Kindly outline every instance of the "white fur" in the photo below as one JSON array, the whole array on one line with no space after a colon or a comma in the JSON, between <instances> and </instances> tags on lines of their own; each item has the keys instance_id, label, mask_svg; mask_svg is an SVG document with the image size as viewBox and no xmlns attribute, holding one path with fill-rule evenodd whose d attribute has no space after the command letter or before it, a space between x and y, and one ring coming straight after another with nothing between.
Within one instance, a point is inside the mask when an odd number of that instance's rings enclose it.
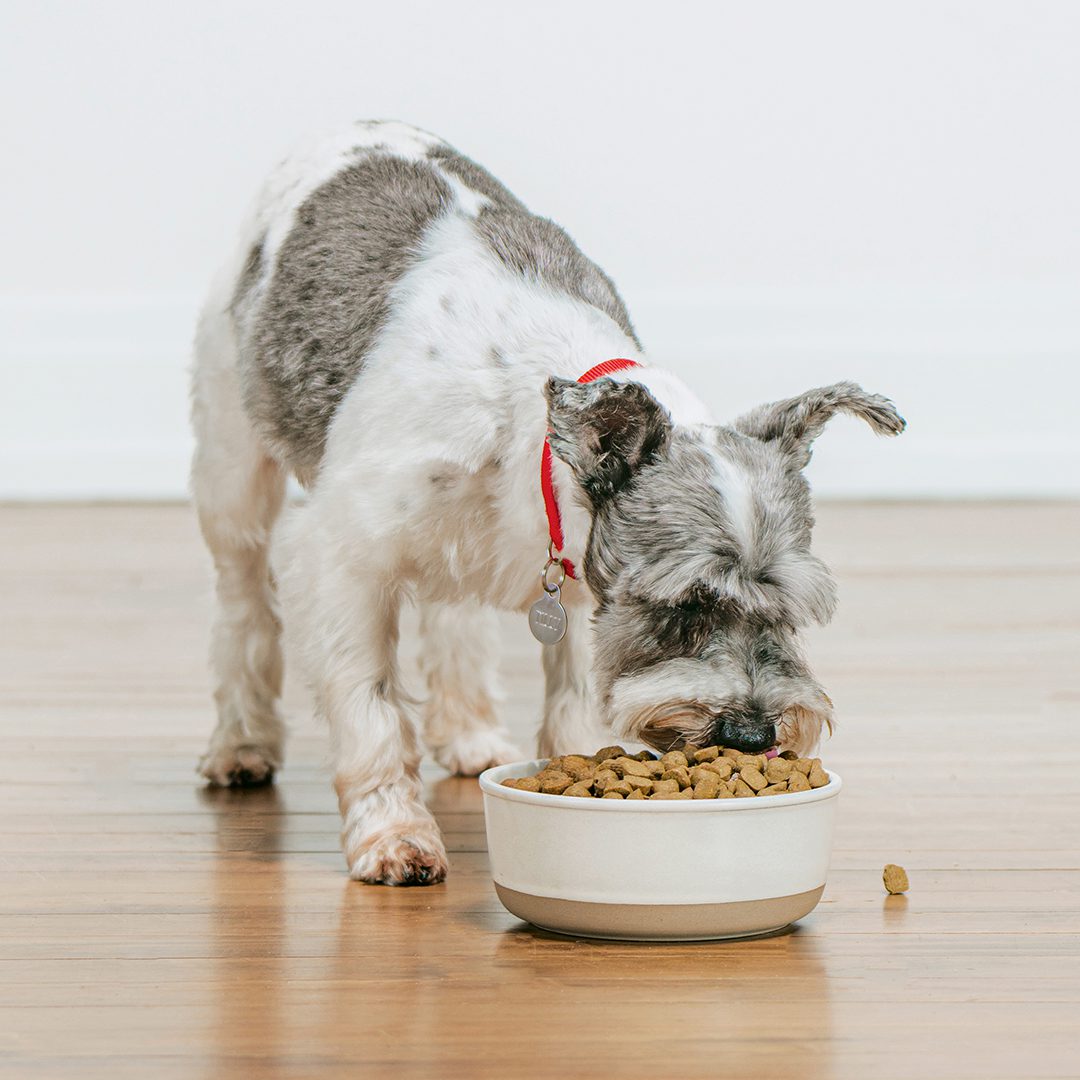
<instances>
[{"instance_id":1,"label":"white fur","mask_svg":"<svg viewBox=\"0 0 1080 1080\"><path fill-rule=\"evenodd\" d=\"M744 551L749 553L755 544L754 527L754 495L750 478L742 468L724 456L710 444L704 443L704 448L712 460L715 471L715 484L723 499L733 531L740 541Z\"/></svg>"},{"instance_id":2,"label":"white fur","mask_svg":"<svg viewBox=\"0 0 1080 1080\"><path fill-rule=\"evenodd\" d=\"M439 760L455 771L470 773L516 754L495 719L491 648L476 605L523 611L536 597L548 536L538 477L547 418L542 389L549 375L576 378L599 361L618 356L640 359L639 350L609 317L584 303L508 272L478 239L469 222L483 200L448 176L459 201L456 210L428 229L418 261L393 290L389 316L330 427L323 464L305 503L291 508L283 524L278 572L287 622L332 735L345 850L353 876L368 881L438 880L446 870L445 849L421 796L419 715L401 685L396 660L398 614L406 595L421 601L429 698L423 725ZM195 375L195 415L200 444L192 479L207 537L218 563L221 613L216 655L220 687L237 686L240 700L219 701L219 731L203 772L214 782L228 782L254 747L270 769L280 762L279 661L265 544L280 497L282 472L255 439L241 408L226 308L241 261L239 255L217 285L204 317ZM544 652L547 689L541 739L544 750L584 749L602 737L589 679L591 597L582 581L567 581L562 595L572 623L565 643ZM361 137L414 157L439 140L402 124L357 128L282 166L268 187L244 244L265 230L269 266L303 199L341 167ZM680 423L705 423L709 412L674 375L646 367L617 375L645 383ZM561 460L554 473L567 543L564 553L580 566L590 526L585 499ZM492 348L511 359L505 368L492 363Z\"/></svg>"}]
</instances>

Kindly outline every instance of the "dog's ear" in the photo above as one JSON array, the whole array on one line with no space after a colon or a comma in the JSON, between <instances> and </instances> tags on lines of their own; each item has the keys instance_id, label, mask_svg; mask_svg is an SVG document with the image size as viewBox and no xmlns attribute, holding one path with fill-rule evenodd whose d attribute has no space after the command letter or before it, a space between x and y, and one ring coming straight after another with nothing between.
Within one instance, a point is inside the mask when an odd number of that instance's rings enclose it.
<instances>
[{"instance_id":1,"label":"dog's ear","mask_svg":"<svg viewBox=\"0 0 1080 1080\"><path fill-rule=\"evenodd\" d=\"M666 444L671 430L671 420L666 411L641 384L602 378L585 384L550 376L545 387L548 410L549 438L553 453L569 465L596 507L618 491L641 466L654 459Z\"/></svg>"},{"instance_id":2,"label":"dog's ear","mask_svg":"<svg viewBox=\"0 0 1080 1080\"><path fill-rule=\"evenodd\" d=\"M735 421L732 425L736 430L764 441L776 443L801 469L810 461L812 443L838 411L862 418L880 435L898 435L906 428L906 421L900 416L892 402L880 395L868 393L852 382L840 382L829 386L812 389L796 397L761 406Z\"/></svg>"}]
</instances>

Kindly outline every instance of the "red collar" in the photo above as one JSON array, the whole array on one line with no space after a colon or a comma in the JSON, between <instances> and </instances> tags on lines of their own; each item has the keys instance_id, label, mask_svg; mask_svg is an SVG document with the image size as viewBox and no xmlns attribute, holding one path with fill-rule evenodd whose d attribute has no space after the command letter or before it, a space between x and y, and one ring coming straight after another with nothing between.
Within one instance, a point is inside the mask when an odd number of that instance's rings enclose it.
<instances>
[{"instance_id":1,"label":"red collar","mask_svg":"<svg viewBox=\"0 0 1080 1080\"><path fill-rule=\"evenodd\" d=\"M552 469L552 454L548 437L545 436L541 462L541 487L549 528L550 542L549 555L553 561L560 562L567 576L576 579L575 569L570 559L557 557L556 553L561 553L564 542L559 508L553 484ZM618 371L639 365L637 361L624 358L614 358L602 362L591 368L578 378L577 383L585 384Z\"/></svg>"}]
</instances>

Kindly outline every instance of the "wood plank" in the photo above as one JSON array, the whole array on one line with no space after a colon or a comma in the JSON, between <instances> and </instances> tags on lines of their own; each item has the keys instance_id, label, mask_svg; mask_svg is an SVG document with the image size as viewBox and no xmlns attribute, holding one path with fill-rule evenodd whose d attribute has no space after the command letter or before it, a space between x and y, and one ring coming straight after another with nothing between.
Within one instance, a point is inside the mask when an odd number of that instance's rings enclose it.
<instances>
[{"instance_id":1,"label":"wood plank","mask_svg":"<svg viewBox=\"0 0 1080 1080\"><path fill-rule=\"evenodd\" d=\"M0 507L0 738L0 1078L257 1076L562 1077L580 1068L626 1076L859 1078L1048 1078L1080 1075L1080 742L1067 736L1080 717L1080 510L1076 504L910 504L832 504L820 507L819 549L838 571L842 605L834 625L810 635L810 655L838 705L841 726L824 757L845 779L830 881L821 905L793 933L754 942L638 946L576 941L529 929L502 909L490 884L478 787L425 765L426 791L451 847L452 878L437 889L370 889L348 881L338 848L336 808L325 765L325 740L296 681L286 689L293 736L278 787L245 793L202 791L192 770L211 724L205 658L211 582L189 508L172 506ZM531 741L541 690L537 655L519 619L504 619L506 716L523 747ZM879 881L884 861L906 864L913 884L907 897L886 897ZM415 679L415 624L407 619L403 648L409 677Z\"/></svg>"}]
</instances>

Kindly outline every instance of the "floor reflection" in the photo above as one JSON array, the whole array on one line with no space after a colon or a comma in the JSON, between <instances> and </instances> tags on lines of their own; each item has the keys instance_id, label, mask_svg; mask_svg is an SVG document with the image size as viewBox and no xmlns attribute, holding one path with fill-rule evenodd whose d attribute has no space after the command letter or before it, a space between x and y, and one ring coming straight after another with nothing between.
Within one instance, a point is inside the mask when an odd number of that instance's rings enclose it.
<instances>
[{"instance_id":1,"label":"floor reflection","mask_svg":"<svg viewBox=\"0 0 1080 1080\"><path fill-rule=\"evenodd\" d=\"M200 793L200 802L214 813L218 857L214 864L209 933L213 960L212 980L217 996L209 1041L218 1060L219 1076L236 1068L238 1058L276 1056L287 1051L283 1002L286 926L284 857L281 853L286 803L276 784L247 789L204 788ZM252 1018L258 1019L258 1046L249 1044Z\"/></svg>"},{"instance_id":2,"label":"floor reflection","mask_svg":"<svg viewBox=\"0 0 1080 1080\"><path fill-rule=\"evenodd\" d=\"M632 1032L637 1043L643 1035L676 1052L681 1047L689 1061L700 1062L715 1054L717 1071L744 1078L781 1075L783 1062L798 1063L797 1072L804 1077L822 1077L831 1074L833 1018L827 957L816 932L800 924L756 938L725 942L646 943L602 941L565 937L518 923L498 936L493 952L497 996L520 996L522 986L532 985L531 1007L546 1014L553 1038L562 1024L570 1025L577 1042L582 1032L593 1032L598 1046L617 1044L617 1030ZM739 1061L726 1056L738 1044Z\"/></svg>"}]
</instances>

